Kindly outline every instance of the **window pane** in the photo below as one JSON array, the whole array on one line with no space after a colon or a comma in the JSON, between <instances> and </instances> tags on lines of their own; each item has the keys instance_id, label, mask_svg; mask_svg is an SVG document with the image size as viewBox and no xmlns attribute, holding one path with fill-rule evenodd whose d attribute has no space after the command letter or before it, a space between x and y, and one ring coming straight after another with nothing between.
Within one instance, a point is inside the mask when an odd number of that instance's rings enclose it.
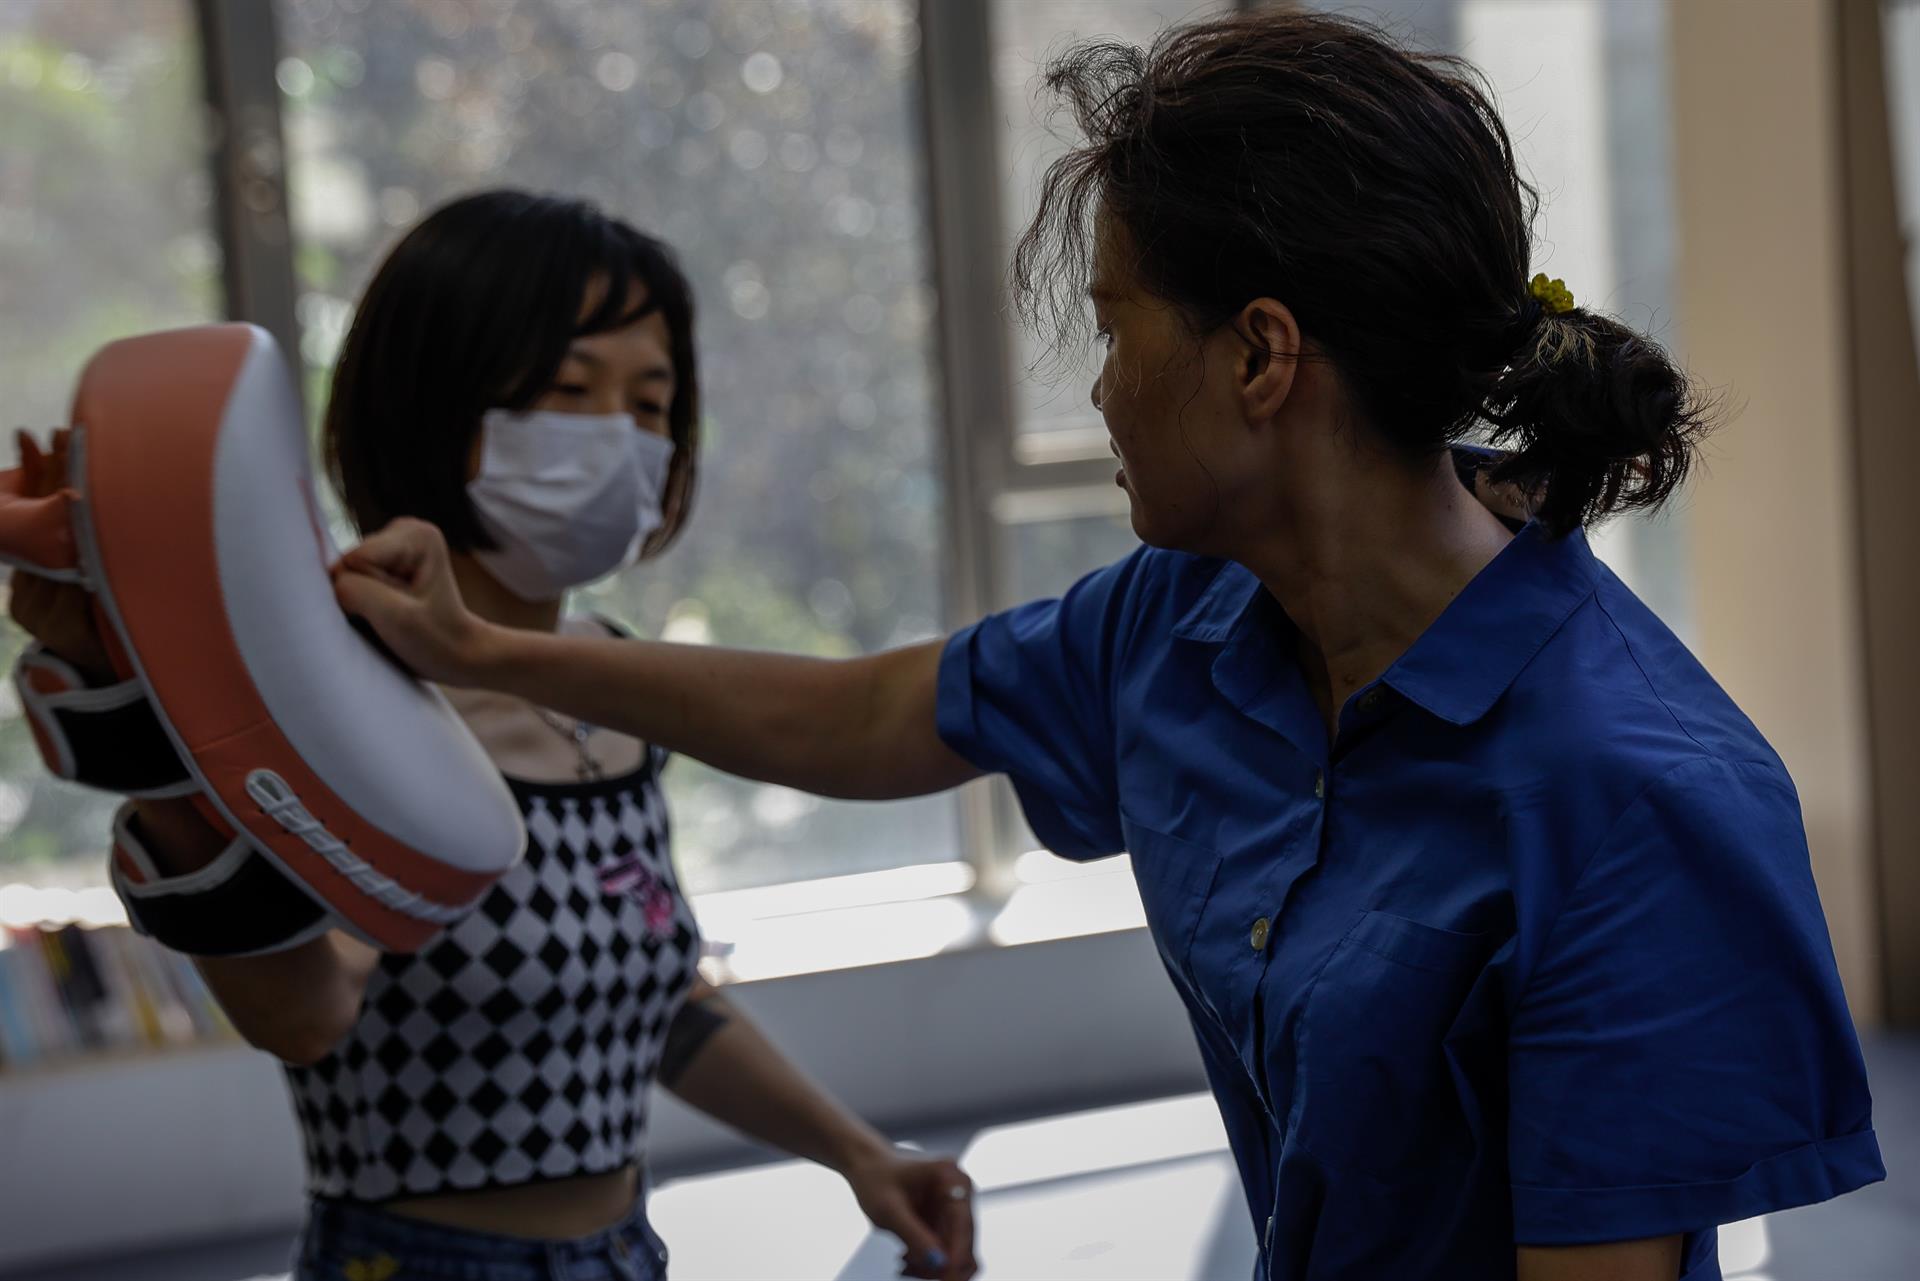
<instances>
[{"instance_id":1,"label":"window pane","mask_svg":"<svg viewBox=\"0 0 1920 1281\"><path fill-rule=\"evenodd\" d=\"M1493 81L1522 161L1545 198L1536 236L1536 269L1566 279L1576 296L1666 343L1674 344L1672 276L1676 244L1672 186L1670 109L1667 88L1667 0L1583 0L1555 6L1523 6L1511 0L1460 0L1455 39L1461 52L1481 66ZM1623 517L1591 534L1595 550L1682 636L1690 629L1684 518L1677 507L1653 518Z\"/></svg>"},{"instance_id":2,"label":"window pane","mask_svg":"<svg viewBox=\"0 0 1920 1281\"><path fill-rule=\"evenodd\" d=\"M1465 56L1490 80L1523 169L1544 198L1536 229L1534 269L1565 279L1578 300L1615 315L1666 344L1676 344L1672 282L1675 243L1668 78L1667 6L1671 0L1563 0L1549 5L1527 0L1323 0L1314 7L1369 18L1419 45ZM1656 518L1624 517L1593 533L1594 549L1683 637L1690 624L1684 513L1677 505Z\"/></svg>"},{"instance_id":3,"label":"window pane","mask_svg":"<svg viewBox=\"0 0 1920 1281\"><path fill-rule=\"evenodd\" d=\"M1072 119L1064 114L1056 118L1039 78L1047 59L1083 39L1106 37L1146 46L1166 26L1230 7L1227 3L1188 0L992 0L993 76L1002 151L1002 172L1008 175L1003 192L1003 223L1008 254L1034 212L1045 168L1075 141ZM1093 346L1069 359L1054 359L1047 335L1035 336L1016 324L1011 344L1017 429L1023 432L1101 431L1101 423L1087 396L1099 365ZM1098 451L1106 449L1103 434L1095 444Z\"/></svg>"},{"instance_id":4,"label":"window pane","mask_svg":"<svg viewBox=\"0 0 1920 1281\"><path fill-rule=\"evenodd\" d=\"M74 384L84 360L105 342L138 332L215 318L219 309L219 253L210 226L210 191L202 128L202 92L189 4L184 0L13 0L0 6L0 282L0 385L7 393L6 425L42 429L65 423ZM103 881L112 800L47 779L9 682L0 683L0 882L21 878L46 882ZM26 638L0 619L0 662L9 671ZM10 431L0 445L0 464L11 467L18 454Z\"/></svg>"},{"instance_id":5,"label":"window pane","mask_svg":"<svg viewBox=\"0 0 1920 1281\"><path fill-rule=\"evenodd\" d=\"M306 360L319 390L359 289L399 231L454 193L503 184L584 195L674 244L698 292L706 414L702 488L693 524L673 552L581 602L672 638L847 655L936 634L940 625L935 395L929 358L933 302L922 205L915 76L919 31L911 1L770 4L755 0L505 0L437 5L404 0L283 0L285 93ZM669 772L681 866L690 889L702 891L956 858L957 826L949 797L866 809L748 785L680 760Z\"/></svg>"},{"instance_id":6,"label":"window pane","mask_svg":"<svg viewBox=\"0 0 1920 1281\"><path fill-rule=\"evenodd\" d=\"M1007 526L1003 532L1008 550L1009 588L1006 604L1058 596L1084 575L1124 558L1140 545L1125 511L1116 514L1073 517L1055 520L1026 522Z\"/></svg>"}]
</instances>

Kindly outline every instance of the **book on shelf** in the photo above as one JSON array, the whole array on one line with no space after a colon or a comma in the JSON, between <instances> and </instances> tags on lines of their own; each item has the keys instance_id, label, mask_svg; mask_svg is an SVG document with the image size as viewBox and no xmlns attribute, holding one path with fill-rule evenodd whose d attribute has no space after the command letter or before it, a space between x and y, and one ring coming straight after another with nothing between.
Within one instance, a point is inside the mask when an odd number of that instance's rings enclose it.
<instances>
[{"instance_id":1,"label":"book on shelf","mask_svg":"<svg viewBox=\"0 0 1920 1281\"><path fill-rule=\"evenodd\" d=\"M0 1071L94 1053L166 1047L228 1037L232 1030L189 959L160 947L124 927L86 928L72 924L56 928L9 929L0 934Z\"/></svg>"}]
</instances>

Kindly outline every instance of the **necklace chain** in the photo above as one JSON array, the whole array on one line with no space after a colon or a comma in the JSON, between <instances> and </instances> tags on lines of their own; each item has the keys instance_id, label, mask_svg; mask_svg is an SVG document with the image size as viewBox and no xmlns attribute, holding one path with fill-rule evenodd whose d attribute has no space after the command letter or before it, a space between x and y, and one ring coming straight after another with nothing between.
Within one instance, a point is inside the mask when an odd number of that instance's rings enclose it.
<instances>
[{"instance_id":1,"label":"necklace chain","mask_svg":"<svg viewBox=\"0 0 1920 1281\"><path fill-rule=\"evenodd\" d=\"M576 769L577 777L584 782L599 781L605 778L603 767L588 749L588 743L594 727L582 720L575 720L570 727L562 720L543 708L534 705L533 709L543 724L570 743L578 758Z\"/></svg>"}]
</instances>

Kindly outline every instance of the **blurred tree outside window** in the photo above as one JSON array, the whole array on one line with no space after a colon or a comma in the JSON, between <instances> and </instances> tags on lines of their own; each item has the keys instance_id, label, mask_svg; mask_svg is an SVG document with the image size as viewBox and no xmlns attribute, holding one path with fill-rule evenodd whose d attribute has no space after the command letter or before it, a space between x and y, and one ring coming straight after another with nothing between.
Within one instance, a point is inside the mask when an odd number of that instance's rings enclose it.
<instances>
[{"instance_id":1,"label":"blurred tree outside window","mask_svg":"<svg viewBox=\"0 0 1920 1281\"><path fill-rule=\"evenodd\" d=\"M189 0L8 0L0 6L0 330L0 386L6 389L5 427L45 430L66 423L72 390L84 360L104 343L129 334L219 318L221 255L214 235L197 38ZM48 779L10 681L0 681L0 882L19 879L77 884L102 882L113 799ZM27 638L0 618L0 667L9 672ZM0 465L13 466L17 448L11 429L0 446Z\"/></svg>"}]
</instances>

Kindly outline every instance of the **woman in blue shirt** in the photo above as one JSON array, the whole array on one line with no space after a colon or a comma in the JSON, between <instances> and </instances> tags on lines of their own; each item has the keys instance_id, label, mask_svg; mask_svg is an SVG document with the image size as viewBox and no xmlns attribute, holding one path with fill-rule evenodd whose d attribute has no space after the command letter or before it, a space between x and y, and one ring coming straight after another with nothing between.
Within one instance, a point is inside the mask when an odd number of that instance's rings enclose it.
<instances>
[{"instance_id":1,"label":"woman in blue shirt","mask_svg":"<svg viewBox=\"0 0 1920 1281\"><path fill-rule=\"evenodd\" d=\"M1861 1060L1832 959L1792 782L1764 739L1677 640L1589 551L1582 527L1622 510L1655 508L1684 478L1703 413L1660 348L1530 271L1533 195L1481 84L1462 63L1404 53L1369 28L1337 17L1269 12L1181 27L1150 50L1083 45L1049 69L1087 138L1055 166L1014 263L1029 310L1074 318L1086 289L1107 357L1093 394L1113 439L1143 550L1051 600L992 617L941 642L845 662L505 632L464 611L431 527L397 524L346 559L340 598L429 676L504 689L755 778L837 796L883 798L937 791L991 770L1011 775L1037 834L1071 859L1130 851L1153 936L1189 1012L1244 1182L1266 1277L1700 1281L1717 1277L1715 1225L1833 1196L1882 1177ZM1447 450L1479 422L1505 450L1491 477L1536 497L1533 520L1515 533L1459 486Z\"/></svg>"}]
</instances>

